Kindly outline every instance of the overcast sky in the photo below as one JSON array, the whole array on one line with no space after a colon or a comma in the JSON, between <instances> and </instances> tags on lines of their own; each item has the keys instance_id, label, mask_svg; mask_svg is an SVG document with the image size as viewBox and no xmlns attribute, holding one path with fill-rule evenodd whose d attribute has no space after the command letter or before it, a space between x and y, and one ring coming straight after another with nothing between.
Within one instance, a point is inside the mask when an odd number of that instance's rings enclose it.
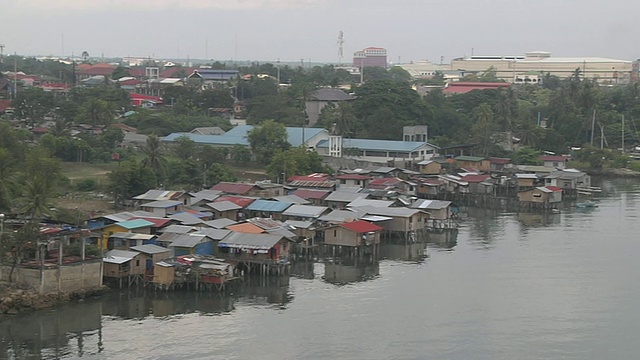
<instances>
[{"instance_id":1,"label":"overcast sky","mask_svg":"<svg viewBox=\"0 0 640 360\"><path fill-rule=\"evenodd\" d=\"M350 62L354 51L370 46L384 47L388 50L389 62L405 62L425 59L437 62L465 55L485 55L521 54L535 50L551 51L554 56L595 56L633 60L640 57L637 42L637 17L640 12L640 1L550 0L171 0L0 0L0 44L5 44L5 52L29 55L78 55L86 50L92 56L118 57L127 56L166 58L190 58L225 60L299 61L338 62L338 33L344 31L344 61Z\"/></svg>"}]
</instances>

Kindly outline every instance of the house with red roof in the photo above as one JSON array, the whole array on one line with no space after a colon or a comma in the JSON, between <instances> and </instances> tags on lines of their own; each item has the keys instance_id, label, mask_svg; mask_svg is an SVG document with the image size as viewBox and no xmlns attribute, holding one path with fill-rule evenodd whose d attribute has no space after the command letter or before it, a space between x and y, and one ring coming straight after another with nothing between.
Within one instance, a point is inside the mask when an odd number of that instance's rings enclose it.
<instances>
[{"instance_id":1,"label":"house with red roof","mask_svg":"<svg viewBox=\"0 0 640 360\"><path fill-rule=\"evenodd\" d=\"M277 184L269 182L243 183L222 182L213 186L211 189L234 195L240 195L253 197L272 198L279 196L284 195L284 188L281 184Z\"/></svg>"},{"instance_id":2,"label":"house with red roof","mask_svg":"<svg viewBox=\"0 0 640 360\"><path fill-rule=\"evenodd\" d=\"M379 251L380 238L383 228L372 223L362 220L347 222L329 227L324 230L324 240L326 245L350 247L357 248L356 252L362 255L364 251L371 251L368 253L375 254Z\"/></svg>"},{"instance_id":3,"label":"house with red roof","mask_svg":"<svg viewBox=\"0 0 640 360\"><path fill-rule=\"evenodd\" d=\"M300 188L295 191L291 194L299 197L308 201L314 205L326 206L325 198L331 193L331 190L313 189L306 189Z\"/></svg>"},{"instance_id":4,"label":"house with red roof","mask_svg":"<svg viewBox=\"0 0 640 360\"><path fill-rule=\"evenodd\" d=\"M131 100L131 103L133 106L147 108L154 108L163 105L163 99L160 97L135 93L128 93Z\"/></svg>"},{"instance_id":5,"label":"house with red roof","mask_svg":"<svg viewBox=\"0 0 640 360\"><path fill-rule=\"evenodd\" d=\"M507 88L511 85L509 83L493 82L449 82L443 91L444 94L464 94L476 90L482 90L493 89L495 90L503 88Z\"/></svg>"},{"instance_id":6,"label":"house with red roof","mask_svg":"<svg viewBox=\"0 0 640 360\"><path fill-rule=\"evenodd\" d=\"M558 169L564 169L567 167L568 157L563 156L551 155L542 155L544 156L540 156L540 160L543 164L543 166L550 167Z\"/></svg>"},{"instance_id":7,"label":"house with red roof","mask_svg":"<svg viewBox=\"0 0 640 360\"><path fill-rule=\"evenodd\" d=\"M115 66L105 63L98 63L93 65L89 64L81 64L76 67L76 75L78 76L78 80L82 80L96 76L103 76L110 79L115 68Z\"/></svg>"},{"instance_id":8,"label":"house with red roof","mask_svg":"<svg viewBox=\"0 0 640 360\"><path fill-rule=\"evenodd\" d=\"M490 166L490 171L502 171L506 168L513 166L511 159L506 158L502 158L493 157L489 158Z\"/></svg>"},{"instance_id":9,"label":"house with red roof","mask_svg":"<svg viewBox=\"0 0 640 360\"><path fill-rule=\"evenodd\" d=\"M474 174L470 174L461 177L461 181L468 183L468 192L472 194L493 194L494 185L491 179L491 176L486 174L478 175Z\"/></svg>"}]
</instances>

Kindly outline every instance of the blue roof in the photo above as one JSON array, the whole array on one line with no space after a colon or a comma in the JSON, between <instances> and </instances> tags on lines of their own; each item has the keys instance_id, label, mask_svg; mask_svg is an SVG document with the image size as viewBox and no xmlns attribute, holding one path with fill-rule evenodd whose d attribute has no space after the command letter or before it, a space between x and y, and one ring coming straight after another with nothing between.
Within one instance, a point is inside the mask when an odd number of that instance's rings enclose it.
<instances>
[{"instance_id":1,"label":"blue roof","mask_svg":"<svg viewBox=\"0 0 640 360\"><path fill-rule=\"evenodd\" d=\"M205 80L227 80L235 78L239 72L238 70L232 70L210 69L204 69L200 68L195 70L189 77L199 76Z\"/></svg>"},{"instance_id":2,"label":"blue roof","mask_svg":"<svg viewBox=\"0 0 640 360\"><path fill-rule=\"evenodd\" d=\"M352 148L363 150L393 151L398 152L409 152L416 151L421 147L426 144L437 149L437 146L422 142L397 141L393 140L360 139L349 139L343 138L343 149ZM317 145L318 148L328 148L328 140L322 140Z\"/></svg>"},{"instance_id":3,"label":"blue roof","mask_svg":"<svg viewBox=\"0 0 640 360\"><path fill-rule=\"evenodd\" d=\"M289 202L274 201L258 199L256 200L247 207L247 209L253 211L276 212L282 212L284 211L293 204Z\"/></svg>"},{"instance_id":4,"label":"blue roof","mask_svg":"<svg viewBox=\"0 0 640 360\"><path fill-rule=\"evenodd\" d=\"M151 226L155 224L151 222L143 219L137 219L135 220L130 220L116 223L115 225L128 229L133 229Z\"/></svg>"},{"instance_id":5,"label":"blue roof","mask_svg":"<svg viewBox=\"0 0 640 360\"><path fill-rule=\"evenodd\" d=\"M197 143L223 145L233 145L238 144L248 146L249 144L247 137L248 132L252 130L255 127L251 125L241 125L233 128L229 131L222 135L203 135L187 133L173 133L163 138L162 141L174 141L181 136L185 136ZM302 146L302 127L285 127L288 135L288 142L294 147ZM327 131L321 128L304 128L304 134L305 142L322 133Z\"/></svg>"}]
</instances>

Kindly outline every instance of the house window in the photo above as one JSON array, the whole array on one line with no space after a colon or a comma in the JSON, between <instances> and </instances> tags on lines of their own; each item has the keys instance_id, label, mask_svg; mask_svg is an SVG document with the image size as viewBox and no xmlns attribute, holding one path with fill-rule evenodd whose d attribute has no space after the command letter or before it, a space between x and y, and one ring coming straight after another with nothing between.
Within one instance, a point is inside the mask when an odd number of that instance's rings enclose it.
<instances>
[{"instance_id":1,"label":"house window","mask_svg":"<svg viewBox=\"0 0 640 360\"><path fill-rule=\"evenodd\" d=\"M409 223L411 224L413 221L413 217L409 217Z\"/></svg>"},{"instance_id":2,"label":"house window","mask_svg":"<svg viewBox=\"0 0 640 360\"><path fill-rule=\"evenodd\" d=\"M336 237L337 237L337 230L334 230L333 236Z\"/></svg>"},{"instance_id":3,"label":"house window","mask_svg":"<svg viewBox=\"0 0 640 360\"><path fill-rule=\"evenodd\" d=\"M535 193L537 194L533 194L533 197L535 197L539 198L543 195L539 193Z\"/></svg>"},{"instance_id":4,"label":"house window","mask_svg":"<svg viewBox=\"0 0 640 360\"><path fill-rule=\"evenodd\" d=\"M136 260L136 267L139 267L140 265L140 260Z\"/></svg>"},{"instance_id":5,"label":"house window","mask_svg":"<svg viewBox=\"0 0 640 360\"><path fill-rule=\"evenodd\" d=\"M552 164L553 167L558 167L559 165L559 163L557 162L553 162L553 166Z\"/></svg>"},{"instance_id":6,"label":"house window","mask_svg":"<svg viewBox=\"0 0 640 360\"><path fill-rule=\"evenodd\" d=\"M361 185L361 181L360 180L356 180L355 183L357 185Z\"/></svg>"}]
</instances>

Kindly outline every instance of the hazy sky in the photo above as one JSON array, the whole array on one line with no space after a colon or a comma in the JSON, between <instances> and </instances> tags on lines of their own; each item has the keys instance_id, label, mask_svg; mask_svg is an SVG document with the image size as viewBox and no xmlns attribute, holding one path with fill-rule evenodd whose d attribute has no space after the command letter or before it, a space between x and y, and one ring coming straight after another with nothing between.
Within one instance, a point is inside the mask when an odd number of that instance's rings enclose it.
<instances>
[{"instance_id":1,"label":"hazy sky","mask_svg":"<svg viewBox=\"0 0 640 360\"><path fill-rule=\"evenodd\" d=\"M522 54L527 51L540 50L550 51L556 56L597 56L633 60L640 57L637 44L637 17L640 12L640 1L548 0L236 0L0 0L0 44L5 44L5 52L32 55L77 55L86 50L92 56L120 57L125 56L152 56L158 58L185 58L284 61L338 62L338 31L344 31L344 61L350 62L354 51L369 46L386 47L391 62L405 62L426 59L439 63L441 55L447 63L453 58L474 53L478 55Z\"/></svg>"}]
</instances>

